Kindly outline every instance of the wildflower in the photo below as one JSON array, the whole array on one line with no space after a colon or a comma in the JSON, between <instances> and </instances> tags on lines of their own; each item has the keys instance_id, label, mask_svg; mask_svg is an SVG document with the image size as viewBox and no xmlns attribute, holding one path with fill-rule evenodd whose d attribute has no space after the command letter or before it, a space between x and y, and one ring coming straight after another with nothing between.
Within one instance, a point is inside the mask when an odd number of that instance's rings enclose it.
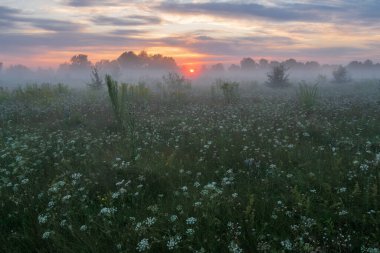
<instances>
[{"instance_id":1,"label":"wildflower","mask_svg":"<svg viewBox=\"0 0 380 253\"><path fill-rule=\"evenodd\" d=\"M151 226L155 224L156 220L156 218L154 217L148 217L144 222L146 225L150 227Z\"/></svg>"},{"instance_id":2,"label":"wildflower","mask_svg":"<svg viewBox=\"0 0 380 253\"><path fill-rule=\"evenodd\" d=\"M180 238L182 237L178 235L174 237L170 237L168 243L167 241L167 246L169 250L172 250L178 247L178 245L180 242L182 238Z\"/></svg>"},{"instance_id":3,"label":"wildflower","mask_svg":"<svg viewBox=\"0 0 380 253\"><path fill-rule=\"evenodd\" d=\"M67 220L65 219L61 221L60 224L61 227L65 227L67 224Z\"/></svg>"},{"instance_id":4,"label":"wildflower","mask_svg":"<svg viewBox=\"0 0 380 253\"><path fill-rule=\"evenodd\" d=\"M112 197L113 199L117 199L120 195L120 193L118 192L114 192L116 193L112 193Z\"/></svg>"},{"instance_id":5,"label":"wildflower","mask_svg":"<svg viewBox=\"0 0 380 253\"><path fill-rule=\"evenodd\" d=\"M194 217L190 217L186 219L186 224L189 225L194 225L197 221L198 220Z\"/></svg>"},{"instance_id":6,"label":"wildflower","mask_svg":"<svg viewBox=\"0 0 380 253\"><path fill-rule=\"evenodd\" d=\"M45 231L42 235L42 239L49 239L50 237L53 233L52 231Z\"/></svg>"},{"instance_id":7,"label":"wildflower","mask_svg":"<svg viewBox=\"0 0 380 253\"><path fill-rule=\"evenodd\" d=\"M229 251L232 253L242 253L243 251L238 245L236 242L232 241L231 241L228 247Z\"/></svg>"},{"instance_id":8,"label":"wildflower","mask_svg":"<svg viewBox=\"0 0 380 253\"><path fill-rule=\"evenodd\" d=\"M105 207L100 210L100 214L106 216L110 216L114 214L117 210L117 209L113 207L109 208Z\"/></svg>"},{"instance_id":9,"label":"wildflower","mask_svg":"<svg viewBox=\"0 0 380 253\"><path fill-rule=\"evenodd\" d=\"M169 222L174 222L178 219L177 215L171 215L169 219L171 221Z\"/></svg>"},{"instance_id":10,"label":"wildflower","mask_svg":"<svg viewBox=\"0 0 380 253\"><path fill-rule=\"evenodd\" d=\"M25 178L27 179L23 179L21 182L21 184L27 184L29 181L29 179Z\"/></svg>"},{"instance_id":11,"label":"wildflower","mask_svg":"<svg viewBox=\"0 0 380 253\"><path fill-rule=\"evenodd\" d=\"M77 180L81 178L82 174L80 173L73 173L71 176L72 179Z\"/></svg>"},{"instance_id":12,"label":"wildflower","mask_svg":"<svg viewBox=\"0 0 380 253\"><path fill-rule=\"evenodd\" d=\"M48 219L48 215L44 215L40 214L38 217L38 220L39 224L45 224L46 223Z\"/></svg>"},{"instance_id":13,"label":"wildflower","mask_svg":"<svg viewBox=\"0 0 380 253\"><path fill-rule=\"evenodd\" d=\"M202 205L202 202L199 201L194 203L194 207L198 207Z\"/></svg>"},{"instance_id":14,"label":"wildflower","mask_svg":"<svg viewBox=\"0 0 380 253\"><path fill-rule=\"evenodd\" d=\"M341 193L346 192L347 188L346 187L342 187L338 189L337 192L337 193Z\"/></svg>"},{"instance_id":15,"label":"wildflower","mask_svg":"<svg viewBox=\"0 0 380 253\"><path fill-rule=\"evenodd\" d=\"M71 195L67 195L63 197L62 200L63 201L65 202L66 201L70 199L71 197Z\"/></svg>"},{"instance_id":16,"label":"wildflower","mask_svg":"<svg viewBox=\"0 0 380 253\"><path fill-rule=\"evenodd\" d=\"M186 234L190 236L194 234L195 233L194 229L190 228L189 227L186 231Z\"/></svg>"},{"instance_id":17,"label":"wildflower","mask_svg":"<svg viewBox=\"0 0 380 253\"><path fill-rule=\"evenodd\" d=\"M292 244L290 240L288 238L287 240L281 241L281 245L283 246L285 250L290 250L288 251L292 250L293 245Z\"/></svg>"},{"instance_id":18,"label":"wildflower","mask_svg":"<svg viewBox=\"0 0 380 253\"><path fill-rule=\"evenodd\" d=\"M150 249L150 247L149 240L145 238L141 240L137 245L136 250L140 252L143 252Z\"/></svg>"}]
</instances>

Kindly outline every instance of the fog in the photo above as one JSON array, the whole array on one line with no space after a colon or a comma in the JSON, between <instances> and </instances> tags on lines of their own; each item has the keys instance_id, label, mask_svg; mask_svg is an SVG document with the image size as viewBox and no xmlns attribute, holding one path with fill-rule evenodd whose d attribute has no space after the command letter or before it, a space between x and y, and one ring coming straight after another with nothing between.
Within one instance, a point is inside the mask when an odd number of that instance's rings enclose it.
<instances>
[{"instance_id":1,"label":"fog","mask_svg":"<svg viewBox=\"0 0 380 253\"><path fill-rule=\"evenodd\" d=\"M132 84L143 83L151 87L155 86L162 81L162 77L169 73L178 73L188 79L196 86L207 86L213 83L216 79L220 79L242 83L252 82L263 84L267 81L268 75L276 66L283 65L290 83L295 85L302 80L312 84L317 83L321 85L334 82L333 72L340 67L345 68L347 81L355 81L380 79L380 63L373 63L370 59L363 62L353 61L345 65L332 65L326 64L322 65L315 61L300 62L294 59L289 59L285 61L270 61L263 59L244 58L235 64L227 64L219 63L211 65L204 65L195 67L194 72L190 73L190 67L178 65L173 58L160 55L149 55L144 51L137 54L130 51L122 53L116 60L103 60L93 63L89 61L87 55L81 54L73 56L70 61L62 64L57 68L43 68L31 69L21 64L4 67L5 63L0 63L0 86L12 89L29 84L48 83L62 83L71 87L83 88L90 84L94 69L98 72L100 78L104 80L105 75L111 75L115 80Z\"/></svg>"}]
</instances>

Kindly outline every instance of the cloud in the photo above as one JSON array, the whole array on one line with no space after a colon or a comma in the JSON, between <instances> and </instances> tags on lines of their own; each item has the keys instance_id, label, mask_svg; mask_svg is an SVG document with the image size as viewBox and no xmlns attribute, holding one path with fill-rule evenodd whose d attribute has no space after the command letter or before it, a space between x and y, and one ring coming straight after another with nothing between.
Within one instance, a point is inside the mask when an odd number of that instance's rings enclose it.
<instances>
[{"instance_id":1,"label":"cloud","mask_svg":"<svg viewBox=\"0 0 380 253\"><path fill-rule=\"evenodd\" d=\"M344 11L340 8L335 6L312 4L286 4L274 6L269 6L256 3L245 3L239 2L235 3L227 2L215 2L193 3L182 3L165 1L158 6L157 8L163 11L180 13L213 15L224 17L230 17L239 18L243 17L248 18L259 18L277 21L304 21L313 22L317 21L321 22L325 22L330 19L329 14Z\"/></svg>"},{"instance_id":2,"label":"cloud","mask_svg":"<svg viewBox=\"0 0 380 253\"><path fill-rule=\"evenodd\" d=\"M69 1L65 1L65 4L70 6L77 7L86 7L91 6L108 5L115 5L119 2L117 1L113 1L107 0L109 1L91 0L67 0Z\"/></svg>"},{"instance_id":3,"label":"cloud","mask_svg":"<svg viewBox=\"0 0 380 253\"><path fill-rule=\"evenodd\" d=\"M289 22L298 21L305 22L336 23L338 24L347 22L352 23L358 23L366 21L371 22L380 20L379 10L380 8L380 1L374 0L359 1L355 0L315 2L307 1L299 3L280 1L274 2L270 5L261 4L256 2L245 2L241 1L233 2L226 2L208 1L195 3L172 1L167 0L161 3L156 7L161 11L185 14L201 14L218 16L224 18L240 18L250 19L254 18L268 20L278 22Z\"/></svg>"},{"instance_id":4,"label":"cloud","mask_svg":"<svg viewBox=\"0 0 380 253\"><path fill-rule=\"evenodd\" d=\"M41 34L23 34L15 33L0 37L0 52L14 51L12 52L21 51L26 51L37 47L41 47L51 49L59 49L63 50L69 48L103 47L120 47L142 43L147 43L147 41L143 39L131 38L126 39L126 36L107 35L91 33L69 32L65 32L61 33Z\"/></svg>"},{"instance_id":5,"label":"cloud","mask_svg":"<svg viewBox=\"0 0 380 253\"><path fill-rule=\"evenodd\" d=\"M132 15L121 18L110 17L108 16L100 15L93 18L92 17L92 22L97 25L102 25L123 26L140 26L151 25L160 24L162 20L158 17L154 17L138 15Z\"/></svg>"},{"instance_id":6,"label":"cloud","mask_svg":"<svg viewBox=\"0 0 380 253\"><path fill-rule=\"evenodd\" d=\"M24 15L20 10L8 7L0 6L0 27L4 27L8 30L15 28L20 24L28 24L34 27L44 29L44 30L60 32L65 31L76 31L81 29L81 25L69 21L65 21L45 18L33 17L29 17Z\"/></svg>"},{"instance_id":7,"label":"cloud","mask_svg":"<svg viewBox=\"0 0 380 253\"><path fill-rule=\"evenodd\" d=\"M139 35L148 33L148 31L141 30L129 29L116 29L112 31L111 30L110 34L115 35L125 35L123 36L129 35L127 36L133 35L131 36L135 35Z\"/></svg>"}]
</instances>

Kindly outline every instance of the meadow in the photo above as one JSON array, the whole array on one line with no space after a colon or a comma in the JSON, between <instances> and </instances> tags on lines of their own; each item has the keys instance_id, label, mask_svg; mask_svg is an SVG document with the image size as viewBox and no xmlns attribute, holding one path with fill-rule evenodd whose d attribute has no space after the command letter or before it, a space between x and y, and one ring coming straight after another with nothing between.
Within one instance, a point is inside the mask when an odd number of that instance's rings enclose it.
<instances>
[{"instance_id":1,"label":"meadow","mask_svg":"<svg viewBox=\"0 0 380 253\"><path fill-rule=\"evenodd\" d=\"M70 88L64 85L31 85L14 90L0 89L0 252L270 252L349 252L380 253L380 86L378 81L357 81L349 83L328 83L314 88L306 83L285 88L275 89L256 83L227 83L218 80L215 86L155 86L113 86L119 89L113 99L106 86L98 90L91 88Z\"/></svg>"}]
</instances>

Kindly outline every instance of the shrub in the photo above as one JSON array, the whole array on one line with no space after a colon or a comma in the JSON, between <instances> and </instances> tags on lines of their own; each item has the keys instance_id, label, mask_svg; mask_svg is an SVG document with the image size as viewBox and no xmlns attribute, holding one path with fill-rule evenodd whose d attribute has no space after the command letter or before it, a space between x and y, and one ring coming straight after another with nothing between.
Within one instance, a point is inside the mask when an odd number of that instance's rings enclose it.
<instances>
[{"instance_id":1,"label":"shrub","mask_svg":"<svg viewBox=\"0 0 380 253\"><path fill-rule=\"evenodd\" d=\"M89 87L97 90L102 88L104 85L103 80L100 78L97 67L93 67L92 69L91 78L91 83L86 84L89 86Z\"/></svg>"},{"instance_id":2,"label":"shrub","mask_svg":"<svg viewBox=\"0 0 380 253\"><path fill-rule=\"evenodd\" d=\"M282 65L274 66L271 71L267 74L268 80L266 83L268 86L275 88L281 88L289 86L289 81L288 76L290 76L286 73L288 70L285 66L281 64Z\"/></svg>"},{"instance_id":3,"label":"shrub","mask_svg":"<svg viewBox=\"0 0 380 253\"><path fill-rule=\"evenodd\" d=\"M216 80L216 87L221 90L224 98L227 104L229 104L235 102L239 99L239 91L238 93L239 88L239 84L236 82L224 81L220 79Z\"/></svg>"},{"instance_id":4,"label":"shrub","mask_svg":"<svg viewBox=\"0 0 380 253\"><path fill-rule=\"evenodd\" d=\"M345 67L341 66L340 65L337 69L332 72L334 79L335 82L338 83L342 83L347 82L349 81L347 69Z\"/></svg>"}]
</instances>

